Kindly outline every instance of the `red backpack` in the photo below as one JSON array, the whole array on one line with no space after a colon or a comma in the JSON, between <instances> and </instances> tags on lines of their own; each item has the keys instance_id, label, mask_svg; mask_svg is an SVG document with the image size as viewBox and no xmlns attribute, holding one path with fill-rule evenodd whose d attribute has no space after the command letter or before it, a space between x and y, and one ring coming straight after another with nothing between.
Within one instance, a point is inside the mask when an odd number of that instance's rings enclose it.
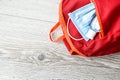
<instances>
[{"instance_id":1,"label":"red backpack","mask_svg":"<svg viewBox=\"0 0 120 80\"><path fill-rule=\"evenodd\" d=\"M49 35L51 40L55 42L61 41L62 39L67 48L70 53L71 54L75 55L88 56L98 56L105 55L113 53L120 52L120 1L118 0L85 0L62 0L59 7L59 20L56 24L51 30ZM84 40L82 40L78 41L73 39L68 35L67 30L68 13L71 12L72 12L81 7L91 2L92 1L94 4L97 17L100 27L100 32L95 36L94 40L90 40L87 42ZM81 36L79 32L77 30L72 22L73 21L70 21L69 26L69 33L76 38L81 38ZM53 32L59 27L61 27L64 34L55 40L53 40Z\"/></svg>"}]
</instances>

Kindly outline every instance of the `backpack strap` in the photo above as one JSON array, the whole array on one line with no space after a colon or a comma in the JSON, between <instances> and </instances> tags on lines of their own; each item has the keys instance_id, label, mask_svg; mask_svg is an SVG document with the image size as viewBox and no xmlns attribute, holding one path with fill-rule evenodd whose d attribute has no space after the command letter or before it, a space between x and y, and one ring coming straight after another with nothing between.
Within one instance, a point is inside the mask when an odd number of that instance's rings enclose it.
<instances>
[{"instance_id":1,"label":"backpack strap","mask_svg":"<svg viewBox=\"0 0 120 80\"><path fill-rule=\"evenodd\" d=\"M50 31L49 36L51 41L56 42L58 42L64 39L66 37L63 35L59 36L57 39L53 39L53 33L59 26L60 28L60 22L57 22L52 28Z\"/></svg>"}]
</instances>

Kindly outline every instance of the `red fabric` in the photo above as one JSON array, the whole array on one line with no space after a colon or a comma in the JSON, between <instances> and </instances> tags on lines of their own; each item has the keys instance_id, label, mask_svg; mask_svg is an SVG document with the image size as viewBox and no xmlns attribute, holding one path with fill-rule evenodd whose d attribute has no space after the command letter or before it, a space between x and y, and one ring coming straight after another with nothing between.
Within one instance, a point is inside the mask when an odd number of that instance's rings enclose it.
<instances>
[{"instance_id":1,"label":"red fabric","mask_svg":"<svg viewBox=\"0 0 120 80\"><path fill-rule=\"evenodd\" d=\"M113 53L118 52L120 52L120 1L118 0L94 0L94 3L98 6L96 6L98 9L99 16L101 20L103 27L104 35L106 35L102 38L99 37L99 34L97 34L94 40L91 40L87 42L85 40L77 41L76 41L72 39L71 38L72 42L77 49L81 52L87 56L99 56ZM77 9L91 2L89 1L91 0L63 0L62 4L62 8L65 21L67 24L68 17L68 13L71 12L72 12ZM80 38L81 36L71 21L69 27L70 33L71 35L77 38ZM70 49L70 47L66 39L64 39L64 43L65 43L68 49L69 51ZM77 54L76 52L75 54Z\"/></svg>"}]
</instances>

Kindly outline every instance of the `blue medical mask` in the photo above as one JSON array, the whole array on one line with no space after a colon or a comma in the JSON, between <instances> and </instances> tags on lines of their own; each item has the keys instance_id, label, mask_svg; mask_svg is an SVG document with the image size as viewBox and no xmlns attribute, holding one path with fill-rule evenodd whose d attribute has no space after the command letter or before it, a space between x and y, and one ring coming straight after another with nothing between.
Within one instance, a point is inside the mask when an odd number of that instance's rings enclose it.
<instances>
[{"instance_id":1,"label":"blue medical mask","mask_svg":"<svg viewBox=\"0 0 120 80\"><path fill-rule=\"evenodd\" d=\"M91 4L88 4L84 6L83 7L78 9L73 12L68 14L70 19L71 19L73 23L79 32L86 41L90 40L88 39L93 39L95 36L97 32L99 32L100 29L99 26L96 16L95 8L93 3L89 3Z\"/></svg>"}]
</instances>

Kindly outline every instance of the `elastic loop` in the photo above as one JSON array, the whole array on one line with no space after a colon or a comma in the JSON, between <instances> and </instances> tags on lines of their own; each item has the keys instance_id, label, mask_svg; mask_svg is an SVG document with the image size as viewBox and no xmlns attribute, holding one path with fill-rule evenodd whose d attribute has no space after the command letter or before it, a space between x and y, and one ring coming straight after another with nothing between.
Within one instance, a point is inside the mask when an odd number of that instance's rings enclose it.
<instances>
[{"instance_id":1,"label":"elastic loop","mask_svg":"<svg viewBox=\"0 0 120 80\"><path fill-rule=\"evenodd\" d=\"M80 38L78 39L74 37L70 34L69 29L70 18L68 18L67 25L67 33L71 39L72 38L74 40L79 41L84 39L82 38Z\"/></svg>"},{"instance_id":2,"label":"elastic loop","mask_svg":"<svg viewBox=\"0 0 120 80\"><path fill-rule=\"evenodd\" d=\"M93 2L93 0L90 0L90 2Z\"/></svg>"},{"instance_id":3,"label":"elastic loop","mask_svg":"<svg viewBox=\"0 0 120 80\"><path fill-rule=\"evenodd\" d=\"M63 35L59 36L55 41L53 38L53 32L60 26L60 22L57 22L50 31L49 36L51 41L55 42L59 42L59 41L64 39L66 37Z\"/></svg>"}]
</instances>

